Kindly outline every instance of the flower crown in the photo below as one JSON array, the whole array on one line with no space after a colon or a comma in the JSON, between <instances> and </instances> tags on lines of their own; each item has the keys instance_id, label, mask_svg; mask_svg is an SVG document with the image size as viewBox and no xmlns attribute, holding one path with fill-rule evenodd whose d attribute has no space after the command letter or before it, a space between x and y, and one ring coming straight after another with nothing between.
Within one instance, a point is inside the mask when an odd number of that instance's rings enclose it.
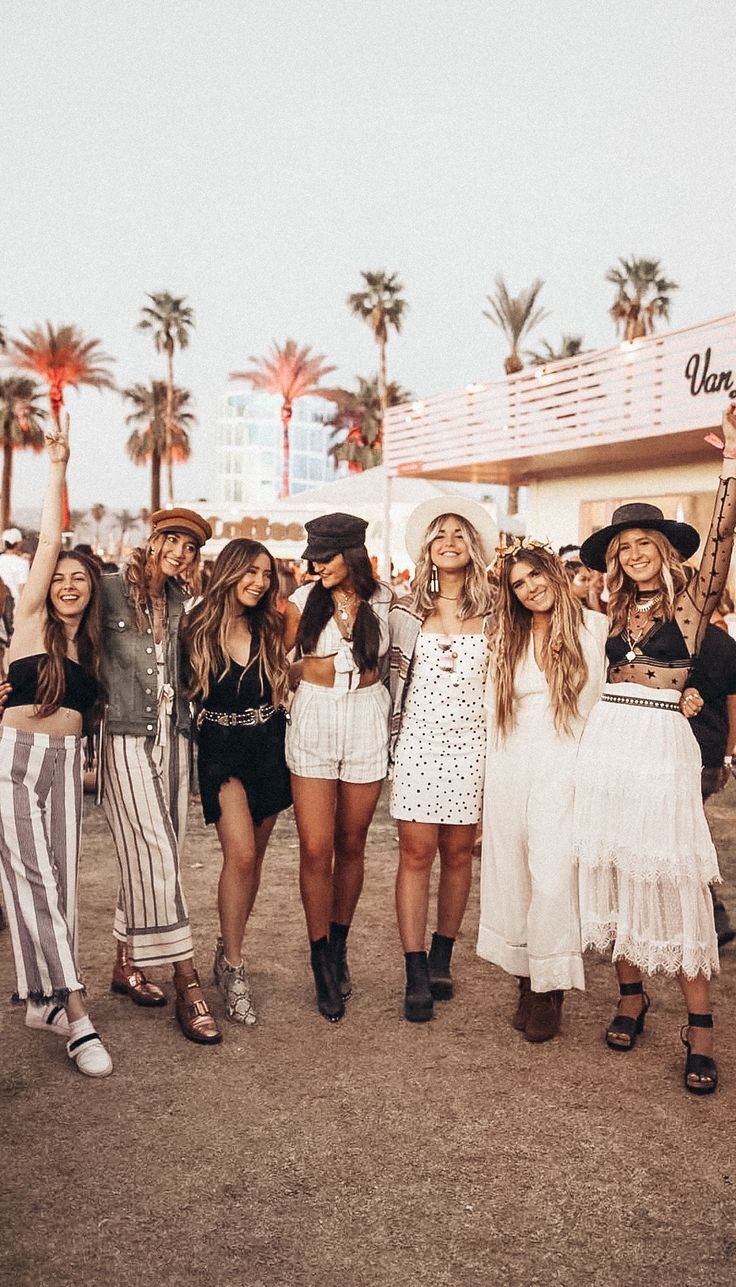
<instances>
[{"instance_id":1,"label":"flower crown","mask_svg":"<svg viewBox=\"0 0 736 1287\"><path fill-rule=\"evenodd\" d=\"M514 537L510 544L496 547L496 558L493 564L488 566L487 570L494 579L499 580L505 564L505 560L511 556L515 556L524 551L543 550L553 555L554 551L548 542L528 537Z\"/></svg>"}]
</instances>

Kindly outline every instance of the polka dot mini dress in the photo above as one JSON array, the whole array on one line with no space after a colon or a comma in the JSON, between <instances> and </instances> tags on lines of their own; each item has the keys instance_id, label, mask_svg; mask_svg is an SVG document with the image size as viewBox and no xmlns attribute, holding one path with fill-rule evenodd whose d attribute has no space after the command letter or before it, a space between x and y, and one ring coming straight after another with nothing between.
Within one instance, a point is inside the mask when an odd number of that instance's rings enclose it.
<instances>
[{"instance_id":1,"label":"polka dot mini dress","mask_svg":"<svg viewBox=\"0 0 736 1287\"><path fill-rule=\"evenodd\" d=\"M478 823L481 817L486 739L484 693L488 663L488 646L485 634L447 635L419 632L395 751L390 810L393 819L438 824L470 825Z\"/></svg>"}]
</instances>

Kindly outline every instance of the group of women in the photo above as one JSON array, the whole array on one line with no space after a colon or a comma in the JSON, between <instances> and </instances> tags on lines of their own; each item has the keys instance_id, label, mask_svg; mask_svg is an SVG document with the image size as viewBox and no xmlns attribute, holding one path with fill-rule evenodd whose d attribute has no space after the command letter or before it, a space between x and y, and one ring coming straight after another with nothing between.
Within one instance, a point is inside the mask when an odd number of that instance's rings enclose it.
<instances>
[{"instance_id":1,"label":"group of women","mask_svg":"<svg viewBox=\"0 0 736 1287\"><path fill-rule=\"evenodd\" d=\"M699 752L686 720L701 704L687 677L728 572L736 517L736 411L723 416L724 462L713 521L697 576L687 577L682 566L700 544L697 532L646 504L625 505L580 548L583 565L607 576L608 618L584 606L563 563L544 542L524 538L501 548L484 507L454 495L423 503L410 517L405 541L416 570L410 596L395 603L390 587L376 580L365 546L365 521L335 513L307 523L309 579L282 606L273 555L257 541L231 540L215 561L206 590L200 595L199 551L211 534L208 523L192 510L174 509L153 514L151 537L119 573L101 578L83 554L60 552L62 491L68 454L68 420L47 435L51 471L39 542L10 647L9 689L0 730L0 870L26 1024L65 1035L69 1058L88 1076L105 1076L113 1064L87 1013L76 948L76 892L81 812L82 734L99 727L100 794L120 866L112 988L140 1006L165 1006L166 993L145 975L149 967L172 964L178 1021L186 1038L206 1045L223 1039L200 987L180 869L188 800L192 711L198 733L198 777L205 820L216 826L224 857L218 891L220 929L212 967L228 1020L251 1025L257 1019L242 950L246 927L257 895L266 846L278 814L293 802L300 845L300 880L318 1008L334 1024L353 991L346 944L363 883L366 837L390 763L390 811L400 834L395 906L406 965L405 1017L419 1023L453 995L452 952L469 898L476 827L483 820L479 954L519 980L512 1025L534 1043L557 1034L565 991L584 987L583 950L612 947L621 998L605 1040L617 1052L633 1049L650 1005L641 976L659 972L678 977L687 1006L685 1085L692 1093L711 1093L717 1086L709 983L719 963L709 886L720 877L701 802ZM430 877L437 851L440 859L435 930L427 953Z\"/></svg>"}]
</instances>

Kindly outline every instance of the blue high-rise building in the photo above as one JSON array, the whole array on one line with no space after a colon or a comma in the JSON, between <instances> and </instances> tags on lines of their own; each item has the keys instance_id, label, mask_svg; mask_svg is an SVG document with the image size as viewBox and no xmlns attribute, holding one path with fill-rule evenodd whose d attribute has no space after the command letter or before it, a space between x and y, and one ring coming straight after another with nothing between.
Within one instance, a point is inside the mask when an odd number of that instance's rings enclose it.
<instances>
[{"instance_id":1,"label":"blue high-rise building","mask_svg":"<svg viewBox=\"0 0 736 1287\"><path fill-rule=\"evenodd\" d=\"M261 505L277 498L280 493L282 466L281 398L258 391L247 391L231 389L218 399L216 446L216 497L218 501ZM294 401L290 432L290 496L323 485L337 476L334 462L328 455L331 430L324 422L334 411L334 405L318 397L304 397Z\"/></svg>"}]
</instances>

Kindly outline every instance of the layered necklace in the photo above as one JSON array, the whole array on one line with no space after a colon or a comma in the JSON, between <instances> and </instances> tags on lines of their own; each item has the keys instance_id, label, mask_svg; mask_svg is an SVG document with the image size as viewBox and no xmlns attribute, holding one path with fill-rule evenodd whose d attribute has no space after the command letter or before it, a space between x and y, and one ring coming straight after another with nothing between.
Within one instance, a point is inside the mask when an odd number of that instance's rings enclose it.
<instances>
[{"instance_id":1,"label":"layered necklace","mask_svg":"<svg viewBox=\"0 0 736 1287\"><path fill-rule=\"evenodd\" d=\"M333 594L333 602L335 602L338 624L343 635L349 641L352 637L352 624L351 611L358 597L355 593L336 590Z\"/></svg>"},{"instance_id":2,"label":"layered necklace","mask_svg":"<svg viewBox=\"0 0 736 1287\"><path fill-rule=\"evenodd\" d=\"M662 602L663 596L662 591L657 591L650 597L632 604L629 610L626 629L622 630L622 638L629 648L625 656L627 661L632 662L638 657L635 648L651 628L653 610ZM632 614L643 622L636 632L632 619Z\"/></svg>"}]
</instances>

